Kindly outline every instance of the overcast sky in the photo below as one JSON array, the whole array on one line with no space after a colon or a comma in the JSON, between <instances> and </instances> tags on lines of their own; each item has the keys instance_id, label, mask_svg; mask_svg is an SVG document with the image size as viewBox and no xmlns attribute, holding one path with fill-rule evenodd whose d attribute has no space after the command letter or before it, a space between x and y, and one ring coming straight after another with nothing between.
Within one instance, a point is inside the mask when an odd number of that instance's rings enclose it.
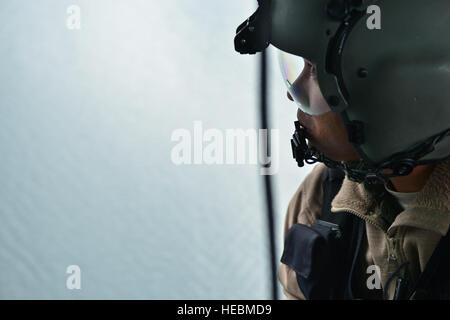
<instances>
[{"instance_id":1,"label":"overcast sky","mask_svg":"<svg viewBox=\"0 0 450 320\"><path fill-rule=\"evenodd\" d=\"M0 298L100 298L207 299L211 298L256 299L269 298L269 282L266 233L261 180L258 167L253 165L231 166L176 166L170 161L172 131L182 128L192 131L195 120L201 121L205 129L258 128L258 115L256 107L257 56L240 56L232 49L235 28L251 14L256 1L195 1L117 0L75 1L41 0L37 1L3 0L0 5L0 65L0 151L2 155L0 195ZM272 126L280 130L280 171L275 177L277 208L278 248L282 245L281 231L287 203L309 168L298 169L291 155L289 140L294 128L296 107L287 101L276 61L272 58L271 78ZM66 267L78 264L82 271L82 290L67 290L66 285ZM68 30L66 8L75 4L81 8L81 30Z\"/></svg>"}]
</instances>

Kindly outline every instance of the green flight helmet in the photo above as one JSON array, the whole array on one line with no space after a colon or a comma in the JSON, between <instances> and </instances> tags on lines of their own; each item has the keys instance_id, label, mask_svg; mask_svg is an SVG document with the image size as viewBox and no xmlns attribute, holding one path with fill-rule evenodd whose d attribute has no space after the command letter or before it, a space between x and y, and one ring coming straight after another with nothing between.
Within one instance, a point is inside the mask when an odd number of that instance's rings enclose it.
<instances>
[{"instance_id":1,"label":"green flight helmet","mask_svg":"<svg viewBox=\"0 0 450 320\"><path fill-rule=\"evenodd\" d=\"M429 164L447 159L450 154L450 91L450 41L445 37L450 30L450 8L448 0L371 0L259 0L258 10L246 21L238 27L234 45L238 52L251 54L262 51L271 44L283 52L307 59L315 64L319 86L331 110L343 116L349 138L363 161L373 168L390 168L394 172L392 176L409 174L414 167L421 164ZM376 14L381 28L373 28L371 24Z\"/></svg>"}]
</instances>

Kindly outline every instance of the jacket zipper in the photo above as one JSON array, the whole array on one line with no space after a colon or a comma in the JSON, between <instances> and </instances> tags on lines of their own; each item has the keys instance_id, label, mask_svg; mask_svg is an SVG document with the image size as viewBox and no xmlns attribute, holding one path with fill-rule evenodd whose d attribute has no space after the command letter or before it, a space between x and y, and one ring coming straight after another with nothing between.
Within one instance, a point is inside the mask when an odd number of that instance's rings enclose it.
<instances>
[{"instance_id":1,"label":"jacket zipper","mask_svg":"<svg viewBox=\"0 0 450 320\"><path fill-rule=\"evenodd\" d=\"M344 212L342 211L348 212L360 218L378 228L384 233L387 237L388 251L388 260L394 262L392 261L397 261L397 255L395 251L396 241L396 239L388 236L387 235L387 231L382 225L362 214L352 209L348 208L331 208L331 212Z\"/></svg>"},{"instance_id":2,"label":"jacket zipper","mask_svg":"<svg viewBox=\"0 0 450 320\"><path fill-rule=\"evenodd\" d=\"M368 218L367 216L360 213L352 209L348 208L331 208L331 212L335 213L344 211L347 212L348 212L360 218L378 228L384 232L386 234L387 234L387 230L380 224L373 220Z\"/></svg>"},{"instance_id":3,"label":"jacket zipper","mask_svg":"<svg viewBox=\"0 0 450 320\"><path fill-rule=\"evenodd\" d=\"M395 252L395 242L396 242L395 238L389 237L388 238L388 260L391 261L395 261L397 260L397 256Z\"/></svg>"},{"instance_id":4,"label":"jacket zipper","mask_svg":"<svg viewBox=\"0 0 450 320\"><path fill-rule=\"evenodd\" d=\"M335 213L340 212L347 212L352 214L362 219L372 225L380 229L387 236L387 229L385 229L382 225L362 214L352 209L348 208L331 208L331 212ZM395 248L396 242L394 238L388 237L387 237L388 247L388 257L389 263L393 263L397 262L397 256L395 252ZM394 297L398 289L395 289L394 295Z\"/></svg>"}]
</instances>

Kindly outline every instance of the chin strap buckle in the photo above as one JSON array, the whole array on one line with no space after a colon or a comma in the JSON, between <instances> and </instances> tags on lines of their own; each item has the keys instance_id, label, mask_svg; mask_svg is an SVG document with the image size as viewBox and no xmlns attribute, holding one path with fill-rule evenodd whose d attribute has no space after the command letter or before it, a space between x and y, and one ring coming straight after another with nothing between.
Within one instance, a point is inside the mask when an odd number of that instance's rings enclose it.
<instances>
[{"instance_id":1,"label":"chin strap buckle","mask_svg":"<svg viewBox=\"0 0 450 320\"><path fill-rule=\"evenodd\" d=\"M297 121L294 122L296 129L291 140L291 145L293 154L293 158L296 160L299 167L303 167L305 163L306 156L308 152L308 146L306 142L306 140L305 129L300 125L301 124Z\"/></svg>"}]
</instances>

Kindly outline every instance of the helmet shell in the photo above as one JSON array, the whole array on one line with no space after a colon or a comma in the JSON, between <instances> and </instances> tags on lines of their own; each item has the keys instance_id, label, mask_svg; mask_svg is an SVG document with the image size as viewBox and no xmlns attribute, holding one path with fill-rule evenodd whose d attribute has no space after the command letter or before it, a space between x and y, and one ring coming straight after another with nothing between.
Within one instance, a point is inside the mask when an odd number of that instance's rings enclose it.
<instances>
[{"instance_id":1,"label":"helmet shell","mask_svg":"<svg viewBox=\"0 0 450 320\"><path fill-rule=\"evenodd\" d=\"M351 7L351 10L359 10L365 12L369 5L375 3L381 8L381 29L370 30L367 26L368 15L363 15L352 28L341 47L340 60L341 81L337 80L336 75L326 71L327 57L330 49L330 42L344 22L330 18L326 9L331 0L271 0L271 44L286 52L297 55L312 61L316 64L319 86L325 98L339 97L339 103L329 106L333 111L342 114L347 125L354 120L364 123L364 141L355 146L362 157L376 164L386 161L394 154L406 151L421 144L427 139L448 129L450 121L450 43L446 37L450 24L450 11L448 7L448 0L435 0L427 2L420 0L395 0L361 1L359 7ZM445 158L450 155L450 139L446 138L436 145L434 150L420 159L429 162Z\"/></svg>"},{"instance_id":2,"label":"helmet shell","mask_svg":"<svg viewBox=\"0 0 450 320\"><path fill-rule=\"evenodd\" d=\"M380 162L396 152L402 151L424 140L449 128L450 120L450 42L446 37L450 24L450 11L446 0L437 0L426 2L418 0L400 0L392 1L384 0L377 2L381 9L381 30L369 30L366 25L366 19L361 19L349 35L342 54L342 72L345 85L349 95L349 104L345 111L349 119L362 121L365 125L365 142L360 146L364 153L374 162ZM445 139L437 145L435 151L427 155L424 159L443 158L449 155L449 139ZM364 78L359 73L361 69L367 70Z\"/></svg>"}]
</instances>

